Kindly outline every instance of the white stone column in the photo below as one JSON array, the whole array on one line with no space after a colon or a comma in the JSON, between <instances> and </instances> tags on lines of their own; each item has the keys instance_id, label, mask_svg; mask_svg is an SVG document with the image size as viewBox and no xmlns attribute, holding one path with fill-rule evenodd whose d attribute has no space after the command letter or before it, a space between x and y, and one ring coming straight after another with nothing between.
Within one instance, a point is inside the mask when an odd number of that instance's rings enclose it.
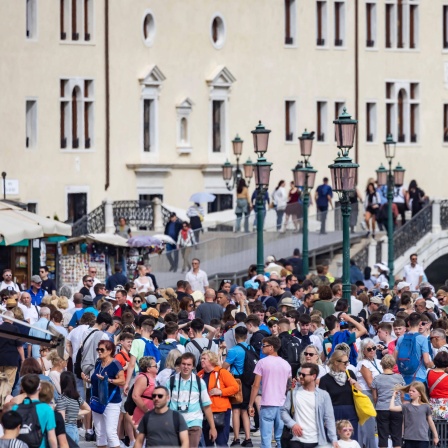
<instances>
[{"instance_id":1,"label":"white stone column","mask_svg":"<svg viewBox=\"0 0 448 448\"><path fill-rule=\"evenodd\" d=\"M377 242L376 240L372 238L369 244L368 249L368 266L373 267L374 264L376 264L376 250Z\"/></svg>"},{"instance_id":2,"label":"white stone column","mask_svg":"<svg viewBox=\"0 0 448 448\"><path fill-rule=\"evenodd\" d=\"M431 229L432 233L437 233L441 232L442 228L441 227L441 218L440 214L441 206L441 200L436 198L433 202L432 207L432 227Z\"/></svg>"},{"instance_id":3,"label":"white stone column","mask_svg":"<svg viewBox=\"0 0 448 448\"><path fill-rule=\"evenodd\" d=\"M163 232L164 228L163 223L162 208L162 204L161 199L157 197L152 200L153 207L153 211L154 215L153 214L154 222L154 231L157 232Z\"/></svg>"},{"instance_id":4,"label":"white stone column","mask_svg":"<svg viewBox=\"0 0 448 448\"><path fill-rule=\"evenodd\" d=\"M381 238L382 247L381 250L381 261L387 263L388 261L388 236L386 235Z\"/></svg>"},{"instance_id":5,"label":"white stone column","mask_svg":"<svg viewBox=\"0 0 448 448\"><path fill-rule=\"evenodd\" d=\"M115 229L113 213L113 201L109 199L107 199L104 203L104 210L105 228L105 232L110 234L114 234L115 233Z\"/></svg>"}]
</instances>

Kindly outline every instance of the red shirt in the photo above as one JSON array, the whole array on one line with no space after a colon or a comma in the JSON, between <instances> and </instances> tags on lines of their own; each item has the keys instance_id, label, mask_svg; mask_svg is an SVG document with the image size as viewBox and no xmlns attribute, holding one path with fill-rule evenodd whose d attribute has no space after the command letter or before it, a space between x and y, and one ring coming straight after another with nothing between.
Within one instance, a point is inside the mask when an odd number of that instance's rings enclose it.
<instances>
[{"instance_id":1,"label":"red shirt","mask_svg":"<svg viewBox=\"0 0 448 448\"><path fill-rule=\"evenodd\" d=\"M432 392L430 394L430 398L448 398L448 376L439 382ZM427 377L428 389L430 390L433 385L445 372L438 372L430 370Z\"/></svg>"}]
</instances>

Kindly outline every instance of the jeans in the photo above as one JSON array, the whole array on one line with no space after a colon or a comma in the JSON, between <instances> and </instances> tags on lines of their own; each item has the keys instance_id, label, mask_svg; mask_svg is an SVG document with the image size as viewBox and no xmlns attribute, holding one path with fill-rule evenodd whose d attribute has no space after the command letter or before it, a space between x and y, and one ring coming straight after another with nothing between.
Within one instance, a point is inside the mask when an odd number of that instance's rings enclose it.
<instances>
[{"instance_id":1,"label":"jeans","mask_svg":"<svg viewBox=\"0 0 448 448\"><path fill-rule=\"evenodd\" d=\"M170 264L171 269L175 272L176 272L178 268L179 252L177 249L176 245L171 244L167 244L166 247L167 257Z\"/></svg>"},{"instance_id":2,"label":"jeans","mask_svg":"<svg viewBox=\"0 0 448 448\"><path fill-rule=\"evenodd\" d=\"M108 403L103 414L99 414L95 412L92 412L93 421L95 426L95 430L97 442L97 446L102 446L117 447L121 444L117 432L121 403Z\"/></svg>"},{"instance_id":3,"label":"jeans","mask_svg":"<svg viewBox=\"0 0 448 448\"><path fill-rule=\"evenodd\" d=\"M321 225L320 233L326 233L326 222L328 210L328 206L326 207L317 206L320 213L320 217Z\"/></svg>"},{"instance_id":4,"label":"jeans","mask_svg":"<svg viewBox=\"0 0 448 448\"><path fill-rule=\"evenodd\" d=\"M285 212L284 208L283 210L278 210L277 208L276 212L277 216L277 220L276 225L277 231L281 230L282 226L283 218Z\"/></svg>"},{"instance_id":5,"label":"jeans","mask_svg":"<svg viewBox=\"0 0 448 448\"><path fill-rule=\"evenodd\" d=\"M76 382L77 391L78 391L80 395L83 400L86 400L86 396L84 384L84 381L75 376Z\"/></svg>"},{"instance_id":6,"label":"jeans","mask_svg":"<svg viewBox=\"0 0 448 448\"><path fill-rule=\"evenodd\" d=\"M429 445L429 441L416 441L404 439L404 447L407 448L429 448L430 444Z\"/></svg>"},{"instance_id":7,"label":"jeans","mask_svg":"<svg viewBox=\"0 0 448 448\"><path fill-rule=\"evenodd\" d=\"M74 424L66 424L65 426L66 434L77 444L79 444L79 432L77 426Z\"/></svg>"},{"instance_id":8,"label":"jeans","mask_svg":"<svg viewBox=\"0 0 448 448\"><path fill-rule=\"evenodd\" d=\"M272 429L274 425L274 436L278 447L281 447L281 438L284 424L282 420L280 415L280 411L281 407L277 406L263 406L262 404L260 411L260 422L261 444L261 448L271 448L272 434Z\"/></svg>"}]
</instances>

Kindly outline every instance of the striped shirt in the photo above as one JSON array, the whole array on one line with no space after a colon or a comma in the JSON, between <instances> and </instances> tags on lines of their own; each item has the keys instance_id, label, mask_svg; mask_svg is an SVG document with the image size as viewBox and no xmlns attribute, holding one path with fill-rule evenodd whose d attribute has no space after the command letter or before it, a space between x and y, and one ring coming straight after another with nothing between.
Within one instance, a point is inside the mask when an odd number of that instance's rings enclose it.
<instances>
[{"instance_id":1,"label":"striped shirt","mask_svg":"<svg viewBox=\"0 0 448 448\"><path fill-rule=\"evenodd\" d=\"M188 380L183 380L178 372L174 377L174 386L172 391L171 400L169 404L170 409L179 411L185 419L189 428L196 426L202 427L203 421L203 414L199 398L198 384L196 379L196 375L192 373ZM205 382L201 379L201 395L202 407L210 406L211 402ZM170 390L171 390L170 380L168 380L165 386Z\"/></svg>"},{"instance_id":2,"label":"striped shirt","mask_svg":"<svg viewBox=\"0 0 448 448\"><path fill-rule=\"evenodd\" d=\"M0 448L28 448L28 445L25 443L17 439L1 439L0 442Z\"/></svg>"},{"instance_id":3,"label":"striped shirt","mask_svg":"<svg viewBox=\"0 0 448 448\"><path fill-rule=\"evenodd\" d=\"M80 407L85 401L80 397L77 401L64 395L60 395L56 403L56 411L65 411L65 424L72 424L77 425L77 419Z\"/></svg>"}]
</instances>

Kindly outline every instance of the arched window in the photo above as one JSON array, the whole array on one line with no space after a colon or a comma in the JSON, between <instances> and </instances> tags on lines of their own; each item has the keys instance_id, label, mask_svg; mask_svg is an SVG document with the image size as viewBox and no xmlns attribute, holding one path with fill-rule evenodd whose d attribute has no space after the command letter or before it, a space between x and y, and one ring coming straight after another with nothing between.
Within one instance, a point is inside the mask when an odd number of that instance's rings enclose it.
<instances>
[{"instance_id":1,"label":"arched window","mask_svg":"<svg viewBox=\"0 0 448 448\"><path fill-rule=\"evenodd\" d=\"M181 120L180 127L180 134L181 143L184 143L188 142L188 122L186 118L184 116Z\"/></svg>"}]
</instances>

